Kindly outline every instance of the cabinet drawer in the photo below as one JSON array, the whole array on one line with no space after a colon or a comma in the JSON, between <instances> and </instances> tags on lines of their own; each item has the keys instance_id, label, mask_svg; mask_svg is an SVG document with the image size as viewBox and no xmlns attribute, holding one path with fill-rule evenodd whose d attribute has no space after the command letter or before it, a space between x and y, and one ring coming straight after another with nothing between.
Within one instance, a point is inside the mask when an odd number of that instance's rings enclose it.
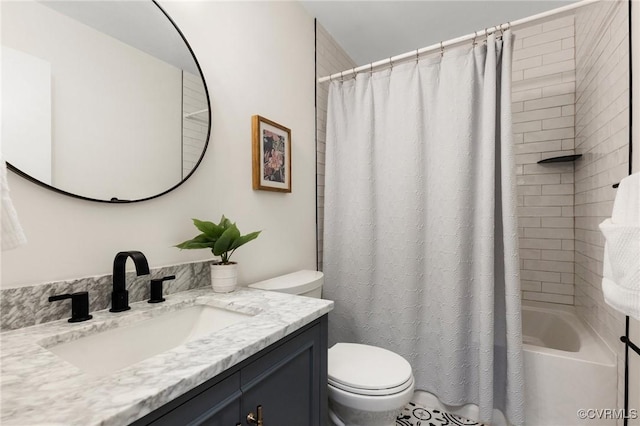
<instances>
[{"instance_id":1,"label":"cabinet drawer","mask_svg":"<svg viewBox=\"0 0 640 426\"><path fill-rule=\"evenodd\" d=\"M303 352L311 350L313 357L318 357L320 333L319 326L315 325L303 333L296 336L290 340L276 347L269 350L260 357L244 367L241 372L241 386L245 387L253 381L272 374L279 368Z\"/></svg>"}]
</instances>

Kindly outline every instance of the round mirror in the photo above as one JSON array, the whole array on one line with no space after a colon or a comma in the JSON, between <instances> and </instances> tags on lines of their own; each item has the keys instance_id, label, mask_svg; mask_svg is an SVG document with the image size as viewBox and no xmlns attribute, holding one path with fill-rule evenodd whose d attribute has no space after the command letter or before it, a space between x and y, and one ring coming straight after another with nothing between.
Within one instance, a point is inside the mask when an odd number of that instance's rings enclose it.
<instances>
[{"instance_id":1,"label":"round mirror","mask_svg":"<svg viewBox=\"0 0 640 426\"><path fill-rule=\"evenodd\" d=\"M5 2L1 3L2 81L2 153L11 170L43 186L74 197L104 202L135 202L157 197L177 187L192 174L204 155L210 131L209 97L199 64L179 29L160 7L153 1L47 1Z\"/></svg>"}]
</instances>

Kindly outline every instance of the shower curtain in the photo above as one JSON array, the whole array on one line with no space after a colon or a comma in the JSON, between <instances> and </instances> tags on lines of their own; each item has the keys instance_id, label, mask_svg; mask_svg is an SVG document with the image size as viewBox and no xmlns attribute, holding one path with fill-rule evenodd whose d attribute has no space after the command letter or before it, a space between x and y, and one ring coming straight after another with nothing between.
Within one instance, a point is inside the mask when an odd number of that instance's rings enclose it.
<instances>
[{"instance_id":1,"label":"shower curtain","mask_svg":"<svg viewBox=\"0 0 640 426\"><path fill-rule=\"evenodd\" d=\"M523 393L518 242L515 175L511 123L511 68L512 34L508 30L501 41L490 35L486 44L445 51L442 57L422 59L377 72L364 72L353 78L331 82L327 126L324 252L325 298L335 300L335 309L329 316L329 342L354 342L381 346L402 355L412 364L417 389L427 390L448 405L478 404L481 421L491 422L494 408L501 410L512 424L523 424Z\"/></svg>"}]
</instances>

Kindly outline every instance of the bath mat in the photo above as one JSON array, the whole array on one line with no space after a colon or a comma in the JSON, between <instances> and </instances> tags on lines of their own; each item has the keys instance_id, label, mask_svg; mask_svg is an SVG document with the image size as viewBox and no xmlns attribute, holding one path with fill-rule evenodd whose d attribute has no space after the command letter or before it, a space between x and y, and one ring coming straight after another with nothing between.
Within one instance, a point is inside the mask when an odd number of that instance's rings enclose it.
<instances>
[{"instance_id":1,"label":"bath mat","mask_svg":"<svg viewBox=\"0 0 640 426\"><path fill-rule=\"evenodd\" d=\"M410 401L405 407L400 415L396 418L396 426L447 426L451 425L456 426L485 426L483 424L448 413L438 409L428 408Z\"/></svg>"}]
</instances>

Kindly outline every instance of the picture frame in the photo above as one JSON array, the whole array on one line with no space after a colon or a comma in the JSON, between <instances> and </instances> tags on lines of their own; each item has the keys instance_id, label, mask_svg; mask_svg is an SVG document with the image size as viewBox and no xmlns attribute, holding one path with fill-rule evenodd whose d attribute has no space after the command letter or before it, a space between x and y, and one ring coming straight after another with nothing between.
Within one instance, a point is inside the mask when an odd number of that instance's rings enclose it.
<instances>
[{"instance_id":1,"label":"picture frame","mask_svg":"<svg viewBox=\"0 0 640 426\"><path fill-rule=\"evenodd\" d=\"M291 129L258 115L253 115L252 120L252 146L253 178L253 189L280 192L291 193Z\"/></svg>"}]
</instances>

